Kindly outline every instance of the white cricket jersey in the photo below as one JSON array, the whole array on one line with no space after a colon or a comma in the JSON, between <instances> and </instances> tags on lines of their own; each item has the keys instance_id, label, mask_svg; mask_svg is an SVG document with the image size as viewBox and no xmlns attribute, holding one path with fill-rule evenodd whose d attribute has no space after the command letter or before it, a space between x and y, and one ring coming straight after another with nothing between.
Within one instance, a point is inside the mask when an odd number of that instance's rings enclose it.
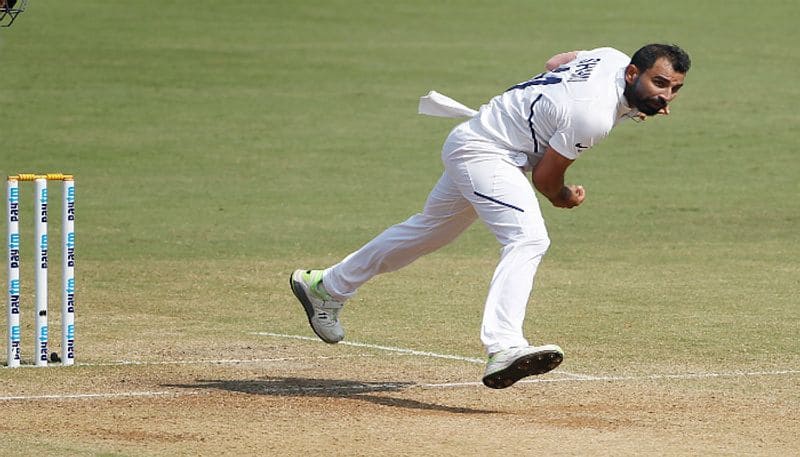
<instances>
[{"instance_id":1,"label":"white cricket jersey","mask_svg":"<svg viewBox=\"0 0 800 457\"><path fill-rule=\"evenodd\" d=\"M565 157L574 160L605 137L618 122L633 113L622 93L625 87L624 72L631 59L623 53L613 48L600 48L588 51L580 51L576 59L551 71L540 74L525 82L515 85L482 106L476 115L456 129L460 138L481 149L507 152L519 166L534 166L543 155L548 145Z\"/></svg>"}]
</instances>

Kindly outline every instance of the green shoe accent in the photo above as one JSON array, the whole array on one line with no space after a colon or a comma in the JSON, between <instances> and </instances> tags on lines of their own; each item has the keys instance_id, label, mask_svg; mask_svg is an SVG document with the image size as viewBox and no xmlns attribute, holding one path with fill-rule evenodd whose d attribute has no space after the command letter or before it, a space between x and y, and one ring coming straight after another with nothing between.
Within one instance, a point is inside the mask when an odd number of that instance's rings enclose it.
<instances>
[{"instance_id":1,"label":"green shoe accent","mask_svg":"<svg viewBox=\"0 0 800 457\"><path fill-rule=\"evenodd\" d=\"M310 290L318 299L325 300L332 300L332 296L323 289L320 289L323 277L323 270L308 270L303 272L302 276L303 280L308 286Z\"/></svg>"}]
</instances>

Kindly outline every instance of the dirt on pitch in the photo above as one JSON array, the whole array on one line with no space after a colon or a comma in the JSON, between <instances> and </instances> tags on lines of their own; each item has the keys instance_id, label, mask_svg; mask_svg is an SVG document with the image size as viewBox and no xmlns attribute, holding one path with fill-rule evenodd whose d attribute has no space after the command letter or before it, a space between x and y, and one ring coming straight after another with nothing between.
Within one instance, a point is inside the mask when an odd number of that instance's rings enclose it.
<instances>
[{"instance_id":1,"label":"dirt on pitch","mask_svg":"<svg viewBox=\"0 0 800 457\"><path fill-rule=\"evenodd\" d=\"M4 442L4 455L404 455L667 455L797 455L800 450L799 375L795 374L648 379L644 376L614 381L581 380L558 372L541 377L541 382L525 383L497 392L477 384L483 367L474 363L396 354L371 349L325 345L307 341L283 341L255 336L246 346L227 347L225 362L206 362L177 353L163 363L90 365L45 370L30 368L3 371L0 434ZM561 368L568 373L568 360Z\"/></svg>"}]
</instances>

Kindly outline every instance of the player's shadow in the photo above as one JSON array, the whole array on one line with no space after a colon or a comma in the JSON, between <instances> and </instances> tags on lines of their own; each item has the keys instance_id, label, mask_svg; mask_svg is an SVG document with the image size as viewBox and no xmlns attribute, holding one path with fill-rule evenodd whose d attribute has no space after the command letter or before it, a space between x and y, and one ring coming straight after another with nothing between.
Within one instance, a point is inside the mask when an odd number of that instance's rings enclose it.
<instances>
[{"instance_id":1,"label":"player's shadow","mask_svg":"<svg viewBox=\"0 0 800 457\"><path fill-rule=\"evenodd\" d=\"M199 380L194 384L167 384L162 387L194 389L214 389L258 395L262 395L282 397L312 397L345 398L366 401L385 406L413 409L428 410L462 414L492 414L498 411L449 406L375 394L387 392L400 392L416 384L411 382L363 382L347 380L266 377L261 379L251 380Z\"/></svg>"}]
</instances>

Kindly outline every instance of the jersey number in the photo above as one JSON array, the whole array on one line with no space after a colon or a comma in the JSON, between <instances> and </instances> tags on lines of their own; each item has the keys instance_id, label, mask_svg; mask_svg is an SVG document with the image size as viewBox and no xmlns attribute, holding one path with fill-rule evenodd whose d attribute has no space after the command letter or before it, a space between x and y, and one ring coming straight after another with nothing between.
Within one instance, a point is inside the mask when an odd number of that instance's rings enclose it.
<instances>
[{"instance_id":1,"label":"jersey number","mask_svg":"<svg viewBox=\"0 0 800 457\"><path fill-rule=\"evenodd\" d=\"M530 86L543 85L548 85L560 83L562 80L561 78L553 76L547 76L546 77L547 73L542 73L535 76L529 80L511 87L505 91L507 92L513 90L526 88Z\"/></svg>"}]
</instances>

